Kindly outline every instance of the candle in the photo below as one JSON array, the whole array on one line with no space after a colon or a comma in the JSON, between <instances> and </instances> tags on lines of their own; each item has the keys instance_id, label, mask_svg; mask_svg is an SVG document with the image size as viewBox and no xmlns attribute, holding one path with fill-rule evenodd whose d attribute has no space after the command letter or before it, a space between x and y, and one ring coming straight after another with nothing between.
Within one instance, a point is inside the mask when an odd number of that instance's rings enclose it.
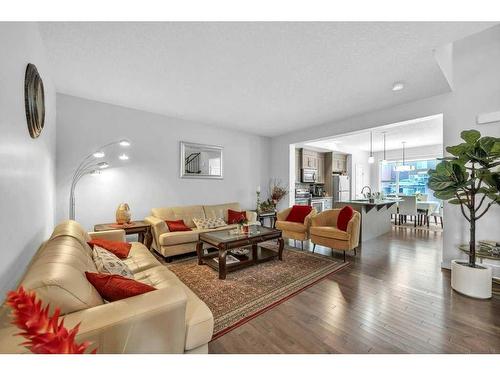
<instances>
[{"instance_id":1,"label":"candle","mask_svg":"<svg viewBox=\"0 0 500 375\"><path fill-rule=\"evenodd\" d=\"M256 189L256 192L259 193L261 192L261 188L259 184Z\"/></svg>"}]
</instances>

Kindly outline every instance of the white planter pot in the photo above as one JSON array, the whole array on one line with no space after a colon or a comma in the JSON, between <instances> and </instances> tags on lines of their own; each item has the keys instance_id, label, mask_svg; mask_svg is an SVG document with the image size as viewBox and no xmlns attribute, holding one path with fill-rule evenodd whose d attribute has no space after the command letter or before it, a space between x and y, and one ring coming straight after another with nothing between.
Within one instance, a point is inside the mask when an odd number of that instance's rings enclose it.
<instances>
[{"instance_id":1,"label":"white planter pot","mask_svg":"<svg viewBox=\"0 0 500 375\"><path fill-rule=\"evenodd\" d=\"M451 260L451 286L456 291L467 296L480 299L487 299L492 297L492 268L486 265L481 265L476 268L469 267L466 263L468 262L464 260Z\"/></svg>"}]
</instances>

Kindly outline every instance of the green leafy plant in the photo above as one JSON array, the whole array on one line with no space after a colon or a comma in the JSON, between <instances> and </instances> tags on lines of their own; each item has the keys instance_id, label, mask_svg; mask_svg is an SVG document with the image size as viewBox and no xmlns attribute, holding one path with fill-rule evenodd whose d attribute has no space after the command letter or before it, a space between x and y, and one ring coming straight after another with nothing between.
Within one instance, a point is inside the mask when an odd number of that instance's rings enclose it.
<instances>
[{"instance_id":1,"label":"green leafy plant","mask_svg":"<svg viewBox=\"0 0 500 375\"><path fill-rule=\"evenodd\" d=\"M433 169L429 170L428 187L433 191L436 198L444 200L451 204L460 205L462 214L470 224L469 253L469 267L475 267L476 253L476 242L475 237L476 223L494 204L500 204L500 175L499 171L500 159L500 138L481 136L480 132L476 130L461 131L461 138L466 142L453 146L446 147L446 151L452 155L439 160L443 160Z\"/></svg>"}]
</instances>

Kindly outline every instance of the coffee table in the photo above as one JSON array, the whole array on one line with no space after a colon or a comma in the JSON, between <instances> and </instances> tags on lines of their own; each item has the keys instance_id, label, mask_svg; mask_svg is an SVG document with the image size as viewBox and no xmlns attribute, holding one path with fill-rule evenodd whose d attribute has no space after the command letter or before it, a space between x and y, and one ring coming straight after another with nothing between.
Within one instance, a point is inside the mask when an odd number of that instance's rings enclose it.
<instances>
[{"instance_id":1,"label":"coffee table","mask_svg":"<svg viewBox=\"0 0 500 375\"><path fill-rule=\"evenodd\" d=\"M256 225L249 228L249 233L243 233L233 234L229 229L200 233L197 245L198 265L206 264L219 272L219 279L224 280L228 272L247 267L276 258L283 261L283 253L284 243L281 230L274 229ZM264 242L274 239L278 241L278 251L258 245ZM248 247L248 254L245 255L237 254L234 250ZM227 264L226 259L229 254L238 259L238 262ZM208 250L208 254L203 253L203 244L207 244L211 246Z\"/></svg>"}]
</instances>

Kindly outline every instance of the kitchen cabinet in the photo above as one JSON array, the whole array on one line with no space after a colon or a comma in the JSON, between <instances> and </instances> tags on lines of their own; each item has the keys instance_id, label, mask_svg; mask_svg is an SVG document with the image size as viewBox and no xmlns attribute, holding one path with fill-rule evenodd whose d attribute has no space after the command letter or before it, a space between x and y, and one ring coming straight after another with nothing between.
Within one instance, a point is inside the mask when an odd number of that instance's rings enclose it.
<instances>
[{"instance_id":1,"label":"kitchen cabinet","mask_svg":"<svg viewBox=\"0 0 500 375\"><path fill-rule=\"evenodd\" d=\"M323 154L319 154L318 159L317 178L317 183L324 184L325 182L325 155Z\"/></svg>"},{"instance_id":2,"label":"kitchen cabinet","mask_svg":"<svg viewBox=\"0 0 500 375\"><path fill-rule=\"evenodd\" d=\"M302 168L318 169L318 163L319 165L318 157L318 153L314 151L305 149L302 149Z\"/></svg>"},{"instance_id":3,"label":"kitchen cabinet","mask_svg":"<svg viewBox=\"0 0 500 375\"><path fill-rule=\"evenodd\" d=\"M340 154L335 154L333 155L332 164L332 171L334 172L345 173L347 170L347 159L346 155Z\"/></svg>"}]
</instances>

